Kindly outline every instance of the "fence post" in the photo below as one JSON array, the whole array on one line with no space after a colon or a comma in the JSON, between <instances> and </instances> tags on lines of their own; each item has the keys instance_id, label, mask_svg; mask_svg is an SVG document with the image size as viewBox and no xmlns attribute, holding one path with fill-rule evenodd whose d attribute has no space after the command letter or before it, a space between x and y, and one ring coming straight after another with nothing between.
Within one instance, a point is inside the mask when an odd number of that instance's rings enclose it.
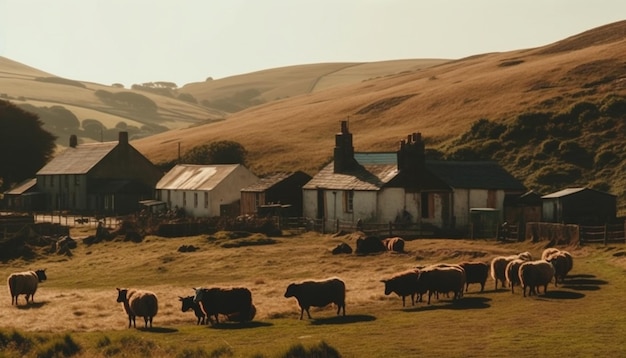
<instances>
[{"instance_id":1,"label":"fence post","mask_svg":"<svg viewBox=\"0 0 626 358\"><path fill-rule=\"evenodd\" d=\"M605 247L607 245L608 237L608 224L605 223L604 230L604 243Z\"/></svg>"},{"instance_id":2,"label":"fence post","mask_svg":"<svg viewBox=\"0 0 626 358\"><path fill-rule=\"evenodd\" d=\"M335 232L339 232L340 224L340 223L339 219L336 219L335 230Z\"/></svg>"},{"instance_id":3,"label":"fence post","mask_svg":"<svg viewBox=\"0 0 626 358\"><path fill-rule=\"evenodd\" d=\"M393 224L390 220L388 226L389 236L389 237L393 237Z\"/></svg>"}]
</instances>

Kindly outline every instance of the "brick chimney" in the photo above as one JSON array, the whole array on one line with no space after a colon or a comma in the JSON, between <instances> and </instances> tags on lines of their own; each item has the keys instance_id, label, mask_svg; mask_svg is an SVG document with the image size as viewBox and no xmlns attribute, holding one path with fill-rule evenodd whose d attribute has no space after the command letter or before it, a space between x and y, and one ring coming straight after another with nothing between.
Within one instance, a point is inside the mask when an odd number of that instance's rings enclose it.
<instances>
[{"instance_id":1,"label":"brick chimney","mask_svg":"<svg viewBox=\"0 0 626 358\"><path fill-rule=\"evenodd\" d=\"M417 132L418 133L413 133L407 136L407 139L400 142L400 147L397 153L397 167L400 172L406 173L412 181L417 179L419 174L423 172L425 168L425 145L421 137L421 133Z\"/></svg>"},{"instance_id":2,"label":"brick chimney","mask_svg":"<svg viewBox=\"0 0 626 358\"><path fill-rule=\"evenodd\" d=\"M352 136L348 129L348 121L341 121L341 132L335 135L334 162L334 173L340 173L354 168L359 166L354 158L354 150Z\"/></svg>"},{"instance_id":3,"label":"brick chimney","mask_svg":"<svg viewBox=\"0 0 626 358\"><path fill-rule=\"evenodd\" d=\"M128 145L128 132L124 131L120 132L119 133L119 144L122 145Z\"/></svg>"},{"instance_id":4,"label":"brick chimney","mask_svg":"<svg viewBox=\"0 0 626 358\"><path fill-rule=\"evenodd\" d=\"M69 141L69 145L71 148L75 148L78 144L77 136L73 134L73 135L70 136Z\"/></svg>"}]
</instances>

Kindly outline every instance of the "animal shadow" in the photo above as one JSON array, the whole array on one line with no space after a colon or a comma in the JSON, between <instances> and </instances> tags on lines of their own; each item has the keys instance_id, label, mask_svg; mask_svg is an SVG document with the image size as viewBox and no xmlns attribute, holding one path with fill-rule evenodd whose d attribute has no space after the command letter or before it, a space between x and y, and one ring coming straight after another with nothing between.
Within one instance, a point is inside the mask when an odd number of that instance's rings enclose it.
<instances>
[{"instance_id":1,"label":"animal shadow","mask_svg":"<svg viewBox=\"0 0 626 358\"><path fill-rule=\"evenodd\" d=\"M597 279L594 275L586 274L578 274L576 275L570 275L566 277L564 281L561 285L561 287L571 289L578 291L594 291L599 290L601 285L605 285L608 284L608 281Z\"/></svg>"},{"instance_id":2,"label":"animal shadow","mask_svg":"<svg viewBox=\"0 0 626 358\"><path fill-rule=\"evenodd\" d=\"M484 309L492 306L488 303L492 299L484 297L464 297L455 301L450 300L448 301L439 301L439 302L435 299L434 303L432 300L430 305L424 302L425 306L417 306L405 311L412 312L434 310L443 309L456 310L479 309Z\"/></svg>"},{"instance_id":3,"label":"animal shadow","mask_svg":"<svg viewBox=\"0 0 626 358\"><path fill-rule=\"evenodd\" d=\"M213 329L224 330L229 330L250 329L255 328L272 326L273 324L268 322L254 321L250 321L248 322L240 322L242 323L234 322L227 322L219 323L207 326L207 328Z\"/></svg>"},{"instance_id":4,"label":"animal shadow","mask_svg":"<svg viewBox=\"0 0 626 358\"><path fill-rule=\"evenodd\" d=\"M581 293L577 292L567 291L557 290L553 290L547 292L540 296L540 298L549 299L579 299L585 297L585 295Z\"/></svg>"},{"instance_id":5,"label":"animal shadow","mask_svg":"<svg viewBox=\"0 0 626 358\"><path fill-rule=\"evenodd\" d=\"M311 322L312 325L325 325L346 324L362 322L367 322L376 320L376 316L366 315L347 315L345 316L336 316L324 318L320 318L312 319Z\"/></svg>"},{"instance_id":6,"label":"animal shadow","mask_svg":"<svg viewBox=\"0 0 626 358\"><path fill-rule=\"evenodd\" d=\"M178 329L173 328L159 327L147 327L149 328L143 327L138 327L137 329L144 332L157 333L173 333L178 332Z\"/></svg>"},{"instance_id":7,"label":"animal shadow","mask_svg":"<svg viewBox=\"0 0 626 358\"><path fill-rule=\"evenodd\" d=\"M18 305L17 308L21 310L38 309L44 306L44 305L48 303L44 301L40 301L40 302L31 303L24 305Z\"/></svg>"}]
</instances>

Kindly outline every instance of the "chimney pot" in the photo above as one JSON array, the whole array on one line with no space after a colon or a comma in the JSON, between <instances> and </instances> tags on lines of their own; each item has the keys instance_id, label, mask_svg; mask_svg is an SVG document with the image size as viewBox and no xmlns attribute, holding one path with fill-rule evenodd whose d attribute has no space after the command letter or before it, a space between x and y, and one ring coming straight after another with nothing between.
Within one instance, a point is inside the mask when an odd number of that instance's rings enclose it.
<instances>
[{"instance_id":1,"label":"chimney pot","mask_svg":"<svg viewBox=\"0 0 626 358\"><path fill-rule=\"evenodd\" d=\"M128 144L128 132L124 131L120 132L119 133L119 143L122 144Z\"/></svg>"},{"instance_id":2,"label":"chimney pot","mask_svg":"<svg viewBox=\"0 0 626 358\"><path fill-rule=\"evenodd\" d=\"M76 147L78 143L77 136L73 134L73 135L70 136L69 141L69 145L71 148L75 148Z\"/></svg>"}]
</instances>

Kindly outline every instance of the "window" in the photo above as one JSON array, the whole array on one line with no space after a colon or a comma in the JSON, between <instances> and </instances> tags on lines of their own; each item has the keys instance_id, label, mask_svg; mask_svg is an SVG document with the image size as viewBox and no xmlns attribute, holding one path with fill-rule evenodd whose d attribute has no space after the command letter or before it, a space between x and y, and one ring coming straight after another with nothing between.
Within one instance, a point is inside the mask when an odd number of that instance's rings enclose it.
<instances>
[{"instance_id":1,"label":"window","mask_svg":"<svg viewBox=\"0 0 626 358\"><path fill-rule=\"evenodd\" d=\"M209 194L208 192L204 192L204 208L208 208L209 204Z\"/></svg>"},{"instance_id":2,"label":"window","mask_svg":"<svg viewBox=\"0 0 626 358\"><path fill-rule=\"evenodd\" d=\"M353 212L353 207L354 191L345 191L343 192L344 206L345 212L349 213Z\"/></svg>"},{"instance_id":3,"label":"window","mask_svg":"<svg viewBox=\"0 0 626 358\"><path fill-rule=\"evenodd\" d=\"M198 206L198 194L196 193L194 193L194 208L197 208Z\"/></svg>"}]
</instances>

